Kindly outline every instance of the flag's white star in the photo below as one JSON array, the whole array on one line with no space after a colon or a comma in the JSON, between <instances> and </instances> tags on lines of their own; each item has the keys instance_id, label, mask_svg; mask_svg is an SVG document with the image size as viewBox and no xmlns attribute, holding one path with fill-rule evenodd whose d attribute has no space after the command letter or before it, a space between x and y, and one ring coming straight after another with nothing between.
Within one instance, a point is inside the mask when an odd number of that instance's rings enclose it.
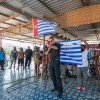
<instances>
[{"instance_id":1,"label":"flag's white star","mask_svg":"<svg viewBox=\"0 0 100 100\"><path fill-rule=\"evenodd\" d=\"M37 28L36 24L34 27L35 28Z\"/></svg>"}]
</instances>

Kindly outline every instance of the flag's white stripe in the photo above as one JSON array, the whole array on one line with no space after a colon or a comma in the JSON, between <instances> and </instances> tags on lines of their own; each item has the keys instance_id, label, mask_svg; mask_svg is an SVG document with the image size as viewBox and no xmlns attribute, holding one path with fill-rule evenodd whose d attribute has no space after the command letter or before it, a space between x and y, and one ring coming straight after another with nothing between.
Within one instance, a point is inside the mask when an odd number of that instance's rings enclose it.
<instances>
[{"instance_id":1,"label":"flag's white stripe","mask_svg":"<svg viewBox=\"0 0 100 100\"><path fill-rule=\"evenodd\" d=\"M81 63L83 62L79 62L71 60L66 60L60 59L60 61L71 63L83 64Z\"/></svg>"},{"instance_id":2,"label":"flag's white stripe","mask_svg":"<svg viewBox=\"0 0 100 100\"><path fill-rule=\"evenodd\" d=\"M74 51L80 52L82 50L78 49L72 50L73 49L67 50L68 49L65 50L61 49L61 52L74 52L72 51L76 52Z\"/></svg>"},{"instance_id":3,"label":"flag's white stripe","mask_svg":"<svg viewBox=\"0 0 100 100\"><path fill-rule=\"evenodd\" d=\"M66 48L71 49L75 49L73 48L77 49L76 48L80 49L80 45L75 45L77 46L61 46L61 49L65 48L66 50Z\"/></svg>"},{"instance_id":4,"label":"flag's white stripe","mask_svg":"<svg viewBox=\"0 0 100 100\"><path fill-rule=\"evenodd\" d=\"M66 56L60 56L60 58L70 58L74 60L81 60L82 58L83 57L73 58Z\"/></svg>"},{"instance_id":5,"label":"flag's white stripe","mask_svg":"<svg viewBox=\"0 0 100 100\"><path fill-rule=\"evenodd\" d=\"M48 30L48 31L39 32L39 35L46 33L44 34L50 33L54 33L56 31L52 30Z\"/></svg>"},{"instance_id":6,"label":"flag's white stripe","mask_svg":"<svg viewBox=\"0 0 100 100\"><path fill-rule=\"evenodd\" d=\"M48 28L51 29L55 29L57 27L53 27L49 25L40 25L42 26L38 26L39 31L41 29L45 29L46 27L46 30L48 26Z\"/></svg>"},{"instance_id":7,"label":"flag's white stripe","mask_svg":"<svg viewBox=\"0 0 100 100\"><path fill-rule=\"evenodd\" d=\"M37 30L40 32L41 32L45 30L47 30L47 31L50 30L54 30L55 32L55 29L51 28L46 29L48 28L46 27L41 29Z\"/></svg>"}]
</instances>

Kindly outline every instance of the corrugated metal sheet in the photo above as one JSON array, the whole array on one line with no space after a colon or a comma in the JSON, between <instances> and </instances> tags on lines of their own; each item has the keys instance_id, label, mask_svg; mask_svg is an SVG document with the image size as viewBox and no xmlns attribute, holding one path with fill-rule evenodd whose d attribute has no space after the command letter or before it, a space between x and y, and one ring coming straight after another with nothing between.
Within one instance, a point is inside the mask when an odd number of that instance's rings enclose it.
<instances>
[{"instance_id":1,"label":"corrugated metal sheet","mask_svg":"<svg viewBox=\"0 0 100 100\"><path fill-rule=\"evenodd\" d=\"M47 16L51 16L53 15L52 11L48 10L48 8L47 8L42 4L39 2L39 0L6 0L6 3L10 4L10 5L23 10L24 11L29 13L33 15L36 14L34 15L38 14L36 15ZM55 12L59 13L62 12L71 10L79 8L84 6L83 5L81 1L82 0L40 0L42 2L51 9ZM91 4L98 3L100 3L100 0L91 0Z\"/></svg>"},{"instance_id":2,"label":"corrugated metal sheet","mask_svg":"<svg viewBox=\"0 0 100 100\"><path fill-rule=\"evenodd\" d=\"M7 17L5 17L1 15L0 16L0 21L5 19Z\"/></svg>"},{"instance_id":3,"label":"corrugated metal sheet","mask_svg":"<svg viewBox=\"0 0 100 100\"><path fill-rule=\"evenodd\" d=\"M49 15L53 14L48 10L45 8L47 7L45 7L37 1L35 0L7 0L6 2L12 6L16 7L17 8L21 9L26 12L28 12L30 8L31 11L30 11L32 15L33 13L32 12L34 12L38 14L41 14L41 16L44 14L48 13Z\"/></svg>"},{"instance_id":4,"label":"corrugated metal sheet","mask_svg":"<svg viewBox=\"0 0 100 100\"><path fill-rule=\"evenodd\" d=\"M62 12L67 11L81 7L82 7L82 4L80 0L42 0L43 2L55 11L59 13Z\"/></svg>"},{"instance_id":5,"label":"corrugated metal sheet","mask_svg":"<svg viewBox=\"0 0 100 100\"><path fill-rule=\"evenodd\" d=\"M95 4L100 3L100 0L92 0L91 3L91 4Z\"/></svg>"},{"instance_id":6,"label":"corrugated metal sheet","mask_svg":"<svg viewBox=\"0 0 100 100\"><path fill-rule=\"evenodd\" d=\"M16 12L13 12L13 11L1 6L0 7L0 12L8 15L12 15Z\"/></svg>"},{"instance_id":7,"label":"corrugated metal sheet","mask_svg":"<svg viewBox=\"0 0 100 100\"><path fill-rule=\"evenodd\" d=\"M10 23L14 25L16 25L20 22L13 19L11 19L4 22Z\"/></svg>"}]
</instances>

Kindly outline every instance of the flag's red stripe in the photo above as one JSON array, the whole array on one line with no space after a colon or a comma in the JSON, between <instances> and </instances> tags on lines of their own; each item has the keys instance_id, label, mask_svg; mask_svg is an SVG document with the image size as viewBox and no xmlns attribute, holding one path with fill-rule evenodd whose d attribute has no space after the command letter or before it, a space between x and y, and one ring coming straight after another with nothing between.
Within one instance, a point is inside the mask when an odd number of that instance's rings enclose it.
<instances>
[{"instance_id":1,"label":"flag's red stripe","mask_svg":"<svg viewBox=\"0 0 100 100\"><path fill-rule=\"evenodd\" d=\"M2 47L2 33L0 31L0 47Z\"/></svg>"},{"instance_id":2,"label":"flag's red stripe","mask_svg":"<svg viewBox=\"0 0 100 100\"><path fill-rule=\"evenodd\" d=\"M34 36L38 36L38 30L37 19L35 17L33 20L33 26Z\"/></svg>"}]
</instances>

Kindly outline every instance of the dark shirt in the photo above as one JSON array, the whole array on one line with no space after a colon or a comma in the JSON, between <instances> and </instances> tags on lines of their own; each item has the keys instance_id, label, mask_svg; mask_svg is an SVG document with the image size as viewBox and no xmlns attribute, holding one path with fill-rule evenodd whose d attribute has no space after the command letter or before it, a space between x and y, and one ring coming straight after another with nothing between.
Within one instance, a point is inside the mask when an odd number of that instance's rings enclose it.
<instances>
[{"instance_id":1,"label":"dark shirt","mask_svg":"<svg viewBox=\"0 0 100 100\"><path fill-rule=\"evenodd\" d=\"M61 47L59 43L56 43L52 46L55 46L59 49L56 50L51 48L50 53L50 60L55 60L53 61L58 60L60 60L60 47Z\"/></svg>"},{"instance_id":2,"label":"dark shirt","mask_svg":"<svg viewBox=\"0 0 100 100\"><path fill-rule=\"evenodd\" d=\"M17 52L18 54L17 50L12 50L11 54L11 58L17 58Z\"/></svg>"},{"instance_id":3,"label":"dark shirt","mask_svg":"<svg viewBox=\"0 0 100 100\"><path fill-rule=\"evenodd\" d=\"M31 49L27 49L25 52L25 56L28 58L31 58L33 54L32 50Z\"/></svg>"}]
</instances>

